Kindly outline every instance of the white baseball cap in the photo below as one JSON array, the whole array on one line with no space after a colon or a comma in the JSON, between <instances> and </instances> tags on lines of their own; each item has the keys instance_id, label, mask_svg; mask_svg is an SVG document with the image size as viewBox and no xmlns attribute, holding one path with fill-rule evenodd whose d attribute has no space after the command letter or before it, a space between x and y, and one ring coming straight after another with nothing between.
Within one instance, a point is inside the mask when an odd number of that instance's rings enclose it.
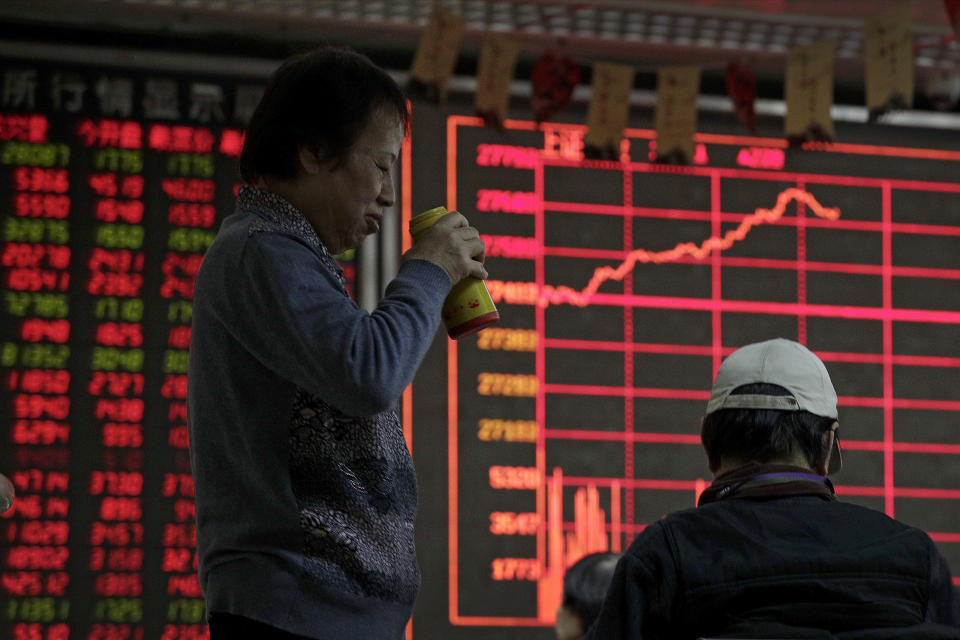
<instances>
[{"instance_id":1,"label":"white baseball cap","mask_svg":"<svg viewBox=\"0 0 960 640\"><path fill-rule=\"evenodd\" d=\"M707 415L721 409L763 409L787 411L805 411L823 417L838 420L837 395L823 362L807 348L794 341L779 338L744 346L730 354L722 363L717 373L706 410ZM792 395L741 394L731 395L736 388L755 383L775 384L786 389ZM828 473L838 473L842 464L838 439L835 435Z\"/></svg>"}]
</instances>

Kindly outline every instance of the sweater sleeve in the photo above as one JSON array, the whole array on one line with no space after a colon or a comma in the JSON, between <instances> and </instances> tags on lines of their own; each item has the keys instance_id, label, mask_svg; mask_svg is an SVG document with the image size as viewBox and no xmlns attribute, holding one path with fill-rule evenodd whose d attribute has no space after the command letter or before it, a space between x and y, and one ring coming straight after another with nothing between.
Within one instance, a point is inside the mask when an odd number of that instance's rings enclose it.
<instances>
[{"instance_id":1,"label":"sweater sleeve","mask_svg":"<svg viewBox=\"0 0 960 640\"><path fill-rule=\"evenodd\" d=\"M589 640L668 640L671 636L671 615L673 596L677 582L675 567L663 527L657 522L648 527L635 539L619 562L598 617L585 637Z\"/></svg>"},{"instance_id":2,"label":"sweater sleeve","mask_svg":"<svg viewBox=\"0 0 960 640\"><path fill-rule=\"evenodd\" d=\"M452 284L442 268L422 260L405 261L374 312L368 313L343 294L336 275L326 268L312 248L286 233L256 233L246 241L235 275L225 274L223 281L238 283L223 295L225 327L263 365L349 415L372 415L391 408L413 377L434 336L440 319L440 307Z\"/></svg>"}]
</instances>

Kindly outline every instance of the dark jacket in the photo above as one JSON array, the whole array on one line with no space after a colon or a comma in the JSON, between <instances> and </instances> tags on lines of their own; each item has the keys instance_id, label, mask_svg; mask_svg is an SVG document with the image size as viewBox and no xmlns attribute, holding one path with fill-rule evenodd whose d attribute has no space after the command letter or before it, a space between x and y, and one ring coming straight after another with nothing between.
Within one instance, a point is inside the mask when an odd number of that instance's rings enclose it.
<instances>
[{"instance_id":1,"label":"dark jacket","mask_svg":"<svg viewBox=\"0 0 960 640\"><path fill-rule=\"evenodd\" d=\"M960 638L949 569L931 539L923 531L903 524L876 511L835 500L830 481L799 468L752 466L747 472L718 478L698 508L676 512L651 525L635 539L620 561L599 617L587 637L593 640L660 639L679 640L703 637L861 639L900 638Z\"/></svg>"}]
</instances>

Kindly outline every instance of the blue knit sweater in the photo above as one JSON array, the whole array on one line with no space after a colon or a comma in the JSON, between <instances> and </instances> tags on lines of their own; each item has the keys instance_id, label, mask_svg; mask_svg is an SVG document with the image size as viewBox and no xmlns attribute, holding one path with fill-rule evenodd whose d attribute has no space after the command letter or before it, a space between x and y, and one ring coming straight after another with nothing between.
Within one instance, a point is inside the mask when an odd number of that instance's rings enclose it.
<instances>
[{"instance_id":1,"label":"blue knit sweater","mask_svg":"<svg viewBox=\"0 0 960 640\"><path fill-rule=\"evenodd\" d=\"M210 611L242 615L310 638L400 639L420 583L412 533L417 493L412 463L395 409L397 399L412 378L437 330L442 302L451 284L442 268L422 260L405 261L373 314L358 308L345 291L342 272L302 214L280 196L246 186L239 193L236 213L227 218L206 255L196 281L190 355L188 401L191 458L195 483L200 581Z\"/></svg>"}]
</instances>

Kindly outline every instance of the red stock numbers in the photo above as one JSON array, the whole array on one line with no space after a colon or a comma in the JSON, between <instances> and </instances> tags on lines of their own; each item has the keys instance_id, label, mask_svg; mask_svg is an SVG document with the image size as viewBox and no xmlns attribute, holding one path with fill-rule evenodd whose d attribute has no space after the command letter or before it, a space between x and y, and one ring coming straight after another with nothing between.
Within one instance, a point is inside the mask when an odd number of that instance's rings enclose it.
<instances>
[{"instance_id":1,"label":"red stock numbers","mask_svg":"<svg viewBox=\"0 0 960 640\"><path fill-rule=\"evenodd\" d=\"M64 545L68 543L70 529L68 521L62 520L27 520L22 522L14 521L8 522L5 539L10 543L20 543L30 545Z\"/></svg>"},{"instance_id":2,"label":"red stock numbers","mask_svg":"<svg viewBox=\"0 0 960 640\"><path fill-rule=\"evenodd\" d=\"M0 114L0 141L17 140L25 142L40 143L47 143L48 120L44 115L38 114L21 115L17 114Z\"/></svg>"},{"instance_id":3,"label":"red stock numbers","mask_svg":"<svg viewBox=\"0 0 960 640\"><path fill-rule=\"evenodd\" d=\"M65 169L53 169L34 167L16 167L13 172L13 188L18 191L65 193L69 190L69 172Z\"/></svg>"},{"instance_id":4,"label":"red stock numbers","mask_svg":"<svg viewBox=\"0 0 960 640\"><path fill-rule=\"evenodd\" d=\"M170 205L168 212L168 222L173 225L192 227L198 227L209 228L214 225L216 214L216 209L214 205L182 202L177 202Z\"/></svg>"},{"instance_id":5,"label":"red stock numbers","mask_svg":"<svg viewBox=\"0 0 960 640\"><path fill-rule=\"evenodd\" d=\"M13 198L13 211L15 216L20 217L65 219L70 212L71 202L69 196L61 195L19 192Z\"/></svg>"},{"instance_id":6,"label":"red stock numbers","mask_svg":"<svg viewBox=\"0 0 960 640\"><path fill-rule=\"evenodd\" d=\"M155 124L150 127L148 134L148 147L158 151L206 154L212 152L215 142L215 137L209 129L201 127L194 127L182 125L165 125Z\"/></svg>"},{"instance_id":7,"label":"red stock numbers","mask_svg":"<svg viewBox=\"0 0 960 640\"><path fill-rule=\"evenodd\" d=\"M108 549L101 547L93 547L90 554L89 569L93 571L101 571L105 569L109 571L141 571L143 567L144 552L142 548L130 547L123 547Z\"/></svg>"},{"instance_id":8,"label":"red stock numbers","mask_svg":"<svg viewBox=\"0 0 960 640\"><path fill-rule=\"evenodd\" d=\"M94 396L109 395L121 397L131 395L142 395L144 387L144 374L136 373L114 372L97 371L92 373L88 389L89 393Z\"/></svg>"},{"instance_id":9,"label":"red stock numbers","mask_svg":"<svg viewBox=\"0 0 960 640\"><path fill-rule=\"evenodd\" d=\"M70 425L65 421L22 419L13 421L11 428L11 443L19 445L36 445L49 446L55 444L69 444Z\"/></svg>"},{"instance_id":10,"label":"red stock numbers","mask_svg":"<svg viewBox=\"0 0 960 640\"><path fill-rule=\"evenodd\" d=\"M95 407L95 417L99 420L107 420L117 422L123 422L138 423L142 422L144 410L144 404L142 399L138 398L126 398L108 399L102 398L97 400Z\"/></svg>"},{"instance_id":11,"label":"red stock numbers","mask_svg":"<svg viewBox=\"0 0 960 640\"><path fill-rule=\"evenodd\" d=\"M90 480L89 491L90 495L138 496L142 493L143 485L143 477L141 473L135 472L93 471Z\"/></svg>"},{"instance_id":12,"label":"red stock numbers","mask_svg":"<svg viewBox=\"0 0 960 640\"><path fill-rule=\"evenodd\" d=\"M144 178L139 175L125 175L121 176L112 172L89 174L88 184L98 196L110 198L118 196L133 199L140 198L144 190Z\"/></svg>"},{"instance_id":13,"label":"red stock numbers","mask_svg":"<svg viewBox=\"0 0 960 640\"><path fill-rule=\"evenodd\" d=\"M70 333L71 325L70 321L65 319L47 320L39 318L31 318L24 320L21 324L20 335L20 339L26 342L43 342L64 343L68 341Z\"/></svg>"},{"instance_id":14,"label":"red stock numbers","mask_svg":"<svg viewBox=\"0 0 960 640\"><path fill-rule=\"evenodd\" d=\"M35 596L39 595L60 596L65 595L69 580L69 574L65 572L57 572L49 573L37 571L13 571L0 574L0 587L4 593L10 596Z\"/></svg>"},{"instance_id":15,"label":"red stock numbers","mask_svg":"<svg viewBox=\"0 0 960 640\"><path fill-rule=\"evenodd\" d=\"M13 399L13 414L15 418L24 419L49 418L56 420L67 420L70 410L70 398L66 396L50 396L35 394L14 394Z\"/></svg>"},{"instance_id":16,"label":"red stock numbers","mask_svg":"<svg viewBox=\"0 0 960 640\"><path fill-rule=\"evenodd\" d=\"M95 341L99 344L107 346L124 347L140 347L143 343L143 329L141 324L134 323L106 322L98 325L95 336Z\"/></svg>"},{"instance_id":17,"label":"red stock numbers","mask_svg":"<svg viewBox=\"0 0 960 640\"><path fill-rule=\"evenodd\" d=\"M192 178L169 178L163 180L161 184L162 190L170 199L201 202L213 202L215 195L215 183L213 180Z\"/></svg>"},{"instance_id":18,"label":"red stock numbers","mask_svg":"<svg viewBox=\"0 0 960 640\"><path fill-rule=\"evenodd\" d=\"M169 624L164 627L163 633L160 640L209 640L209 630L207 624L185 625L175 625Z\"/></svg>"},{"instance_id":19,"label":"red stock numbers","mask_svg":"<svg viewBox=\"0 0 960 640\"><path fill-rule=\"evenodd\" d=\"M71 375L68 370L32 369L12 370L8 372L8 389L12 391L21 390L30 393L55 394L63 394L68 393Z\"/></svg>"},{"instance_id":20,"label":"red stock numbers","mask_svg":"<svg viewBox=\"0 0 960 640\"><path fill-rule=\"evenodd\" d=\"M86 147L116 147L124 149L142 149L142 128L139 122L133 121L125 121L106 119L95 120L91 119L84 119L77 124L77 134Z\"/></svg>"},{"instance_id":21,"label":"red stock numbers","mask_svg":"<svg viewBox=\"0 0 960 640\"><path fill-rule=\"evenodd\" d=\"M11 640L69 640L70 632L69 626L65 623L59 623L48 626L40 623L16 623L11 628Z\"/></svg>"},{"instance_id":22,"label":"red stock numbers","mask_svg":"<svg viewBox=\"0 0 960 640\"><path fill-rule=\"evenodd\" d=\"M188 254L184 255L168 252L165 257L162 267L164 279L160 293L165 298L171 298L177 296L187 299L192 299L193 295L195 279L203 258L202 254Z\"/></svg>"}]
</instances>

